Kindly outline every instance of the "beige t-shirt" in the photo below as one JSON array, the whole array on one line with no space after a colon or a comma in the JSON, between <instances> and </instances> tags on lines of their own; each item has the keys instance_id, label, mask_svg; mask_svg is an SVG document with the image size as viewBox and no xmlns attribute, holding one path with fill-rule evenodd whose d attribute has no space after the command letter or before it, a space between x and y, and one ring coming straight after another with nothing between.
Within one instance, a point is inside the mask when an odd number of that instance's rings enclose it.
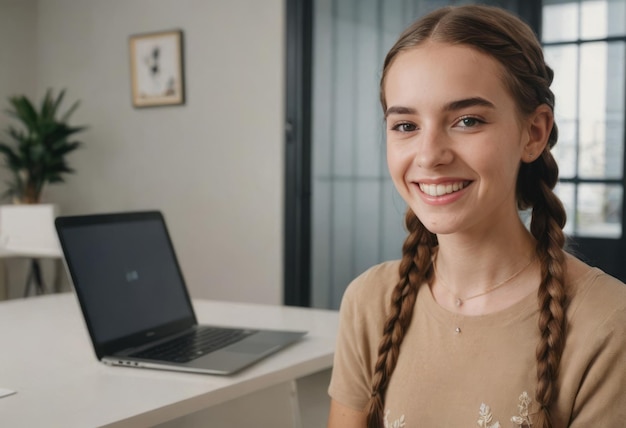
<instances>
[{"instance_id":1,"label":"beige t-shirt","mask_svg":"<svg viewBox=\"0 0 626 428\"><path fill-rule=\"evenodd\" d=\"M535 292L503 311L482 316L460 316L441 307L434 299L427 285L419 289L412 321L401 347L399 359L386 393L385 408L385 427L499 427L520 427L539 410L534 398L536 383L536 364L535 351L539 340L537 299ZM567 336L558 379L558 396L552 411L554 427L626 427L626 286L614 278L573 258L568 256L568 283ZM329 394L338 402L358 410L364 409L371 395L371 381L383 324L389 312L391 292L398 280L398 261L374 266L352 282L346 291L341 305L340 326Z\"/></svg>"}]
</instances>

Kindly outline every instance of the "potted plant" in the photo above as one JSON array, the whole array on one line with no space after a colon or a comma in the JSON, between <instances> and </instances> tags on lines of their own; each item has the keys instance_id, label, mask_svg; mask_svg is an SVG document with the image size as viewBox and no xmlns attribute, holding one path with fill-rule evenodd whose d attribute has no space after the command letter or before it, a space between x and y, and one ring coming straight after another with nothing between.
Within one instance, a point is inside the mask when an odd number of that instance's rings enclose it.
<instances>
[{"instance_id":1,"label":"potted plant","mask_svg":"<svg viewBox=\"0 0 626 428\"><path fill-rule=\"evenodd\" d=\"M69 153L81 146L82 142L71 140L75 134L85 129L85 126L73 127L68 124L69 118L79 105L77 100L62 116L59 110L65 94L64 90L54 97L51 89L45 95L38 110L25 95L9 97L10 108L6 110L7 114L21 122L22 127L9 126L6 133L10 141L0 141L0 152L4 157L5 163L11 173L11 178L8 182L8 190L4 193L3 198L11 198L14 203L34 204L40 202L43 188L47 184L63 182L65 174L75 172L67 164L66 157Z\"/></svg>"}]
</instances>

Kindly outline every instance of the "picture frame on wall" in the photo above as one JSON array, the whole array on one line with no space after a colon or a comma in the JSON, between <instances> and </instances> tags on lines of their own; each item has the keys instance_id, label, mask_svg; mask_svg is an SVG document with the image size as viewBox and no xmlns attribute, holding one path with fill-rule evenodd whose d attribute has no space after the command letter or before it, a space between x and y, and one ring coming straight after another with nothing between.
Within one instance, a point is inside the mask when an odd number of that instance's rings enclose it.
<instances>
[{"instance_id":1,"label":"picture frame on wall","mask_svg":"<svg viewBox=\"0 0 626 428\"><path fill-rule=\"evenodd\" d=\"M131 35L129 39L131 72L132 102L134 107L145 107L175 105L181 105L185 103L185 93L183 67L183 34L181 30L166 31Z\"/></svg>"}]
</instances>

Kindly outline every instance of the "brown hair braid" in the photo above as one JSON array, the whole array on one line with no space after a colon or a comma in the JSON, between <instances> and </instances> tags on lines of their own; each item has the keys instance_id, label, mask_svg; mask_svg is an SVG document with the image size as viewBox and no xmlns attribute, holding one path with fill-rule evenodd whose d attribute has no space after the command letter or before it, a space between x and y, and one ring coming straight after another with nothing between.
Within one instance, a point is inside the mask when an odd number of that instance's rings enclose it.
<instances>
[{"instance_id":1,"label":"brown hair braid","mask_svg":"<svg viewBox=\"0 0 626 428\"><path fill-rule=\"evenodd\" d=\"M560 361L565 342L565 331L566 321L565 316L566 296L564 280L564 253L562 249L565 243L565 239L562 229L565 223L565 213L561 202L552 191L557 179L558 169L551 153L546 150L539 159L525 167L524 176L529 180L522 186L517 187L523 191L522 196L535 196L531 226L531 231L537 242L537 253L540 257L542 268L542 278L538 292L538 297L540 312L538 325L541 335L536 351L537 365L537 379L536 398L541 408L536 425L539 427L552 428L549 407L556 397L557 393L555 382L557 378ZM529 191L534 177L535 181L534 191Z\"/></svg>"},{"instance_id":2,"label":"brown hair braid","mask_svg":"<svg viewBox=\"0 0 626 428\"><path fill-rule=\"evenodd\" d=\"M502 65L504 72L501 78L515 100L521 117L531 114L543 103L554 109L554 96L550 88L554 73L545 62L540 44L531 29L519 19L504 10L488 6L468 5L441 8L423 17L405 30L385 58L380 87L381 104L386 111L384 88L386 74L398 53L418 46L426 40L467 45L489 55ZM530 164L521 163L517 181L516 197L519 209L532 208L531 232L536 240L536 252L541 264L541 280L538 292L540 340L536 351L537 365L537 378L536 399L541 409L534 424L537 428L551 428L550 409L557 393L555 384L565 339L565 313L566 297L564 281L565 273L563 248L565 240L562 230L566 217L562 204L553 192L558 178L558 167L549 149L556 143L558 134L555 124L548 139L548 145L539 158ZM411 318L418 287L432 276L430 263L433 249L437 244L436 236L430 233L410 210L405 218L409 234L403 246L403 256L400 266L400 279L392 295L391 314L385 324L373 377L372 396L369 405L368 428L382 427L385 392L397 361L400 347Z\"/></svg>"},{"instance_id":3,"label":"brown hair braid","mask_svg":"<svg viewBox=\"0 0 626 428\"><path fill-rule=\"evenodd\" d=\"M419 285L431 277L432 248L438 244L436 236L427 230L411 210L409 209L405 216L405 223L409 234L403 245L403 255L399 268L401 278L393 291L391 299L391 312L384 325L383 336L379 345L373 380L372 393L368 407L368 428L377 428L382 426L384 406L384 397L391 375L395 368L399 354L400 346L412 318L414 306Z\"/></svg>"}]
</instances>

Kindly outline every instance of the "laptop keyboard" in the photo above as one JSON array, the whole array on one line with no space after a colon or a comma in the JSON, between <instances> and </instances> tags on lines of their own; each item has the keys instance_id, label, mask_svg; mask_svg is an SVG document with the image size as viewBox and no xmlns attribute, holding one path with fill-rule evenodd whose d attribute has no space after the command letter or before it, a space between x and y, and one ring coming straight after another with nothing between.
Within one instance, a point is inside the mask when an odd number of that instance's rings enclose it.
<instances>
[{"instance_id":1,"label":"laptop keyboard","mask_svg":"<svg viewBox=\"0 0 626 428\"><path fill-rule=\"evenodd\" d=\"M234 343L257 332L256 330L219 328L215 327L201 327L188 334L176 338L170 341L136 353L130 356L139 358L183 363L187 362Z\"/></svg>"}]
</instances>

